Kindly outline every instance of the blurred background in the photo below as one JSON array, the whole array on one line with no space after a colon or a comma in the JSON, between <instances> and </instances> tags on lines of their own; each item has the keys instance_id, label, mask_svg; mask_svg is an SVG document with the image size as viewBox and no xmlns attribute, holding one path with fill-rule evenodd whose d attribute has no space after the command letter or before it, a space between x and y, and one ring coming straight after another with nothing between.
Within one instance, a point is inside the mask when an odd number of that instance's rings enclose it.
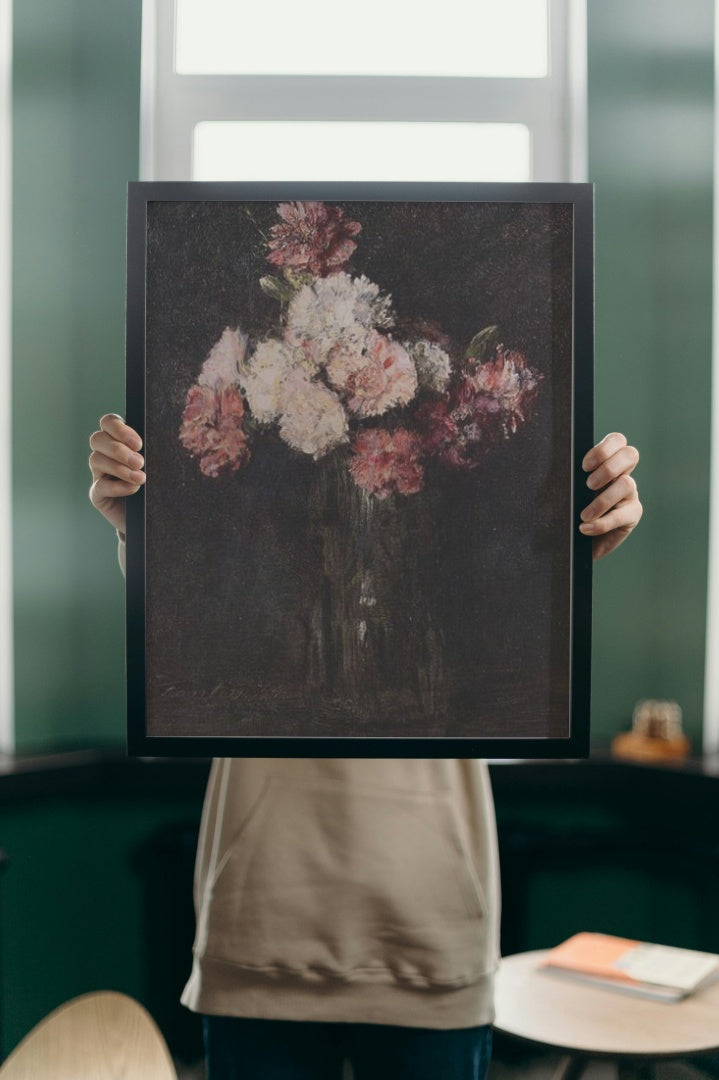
<instances>
[{"instance_id":1,"label":"blurred background","mask_svg":"<svg viewBox=\"0 0 719 1080\"><path fill-rule=\"evenodd\" d=\"M47 1011L74 994L103 985L133 993L152 1008L178 1056L193 1057L196 1035L184 1029L173 989L188 969L189 879L206 762L125 762L123 582L115 563L114 534L88 503L87 439L104 411L124 412L125 185L135 179L589 180L596 185L596 435L621 430L642 452L637 475L646 516L634 538L595 572L592 720L593 755L589 762L495 764L493 770L503 850L506 952L551 945L581 928L717 950L719 683L719 574L710 557L712 366L715 11L711 0L520 0L418 3L410 10L369 0L351 7L274 2L264 13L221 1L0 0L0 600L0 845L7 856L0 882L0 1051L5 1054ZM611 739L630 728L635 702L648 698L679 702L691 758L669 765L635 765L610 757Z\"/></svg>"}]
</instances>

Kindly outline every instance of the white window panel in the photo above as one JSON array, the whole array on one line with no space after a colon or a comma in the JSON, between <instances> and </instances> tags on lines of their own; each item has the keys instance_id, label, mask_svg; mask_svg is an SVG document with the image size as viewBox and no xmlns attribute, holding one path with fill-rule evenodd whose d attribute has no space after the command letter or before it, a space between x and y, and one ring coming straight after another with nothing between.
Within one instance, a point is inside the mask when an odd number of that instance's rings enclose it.
<instances>
[{"instance_id":1,"label":"white window panel","mask_svg":"<svg viewBox=\"0 0 719 1080\"><path fill-rule=\"evenodd\" d=\"M332 180L339 181L526 181L530 179L530 133L526 125L510 124L277 121L214 121L197 124L194 135L192 174L193 180L296 181Z\"/></svg>"},{"instance_id":2,"label":"white window panel","mask_svg":"<svg viewBox=\"0 0 719 1080\"><path fill-rule=\"evenodd\" d=\"M709 554L705 671L703 734L702 750L704 754L719 754L719 623L719 185L716 179L719 173L719 81L715 80L714 139L714 220L713 253L714 270L713 279L713 368L712 391L712 430L710 504ZM715 14L715 56L719 57L719 7Z\"/></svg>"},{"instance_id":3,"label":"white window panel","mask_svg":"<svg viewBox=\"0 0 719 1080\"><path fill-rule=\"evenodd\" d=\"M224 38L199 42L199 27L192 23L191 0L178 0L177 69L175 61L175 0L144 0L141 179L180 180L212 175L250 176L247 170L238 173L229 134L225 164L214 157L212 166L199 163L215 137L209 125L221 122L322 122L374 124L378 137L383 124L432 124L435 130L490 125L521 126L529 131L529 179L555 181L585 179L581 134L584 102L580 86L586 48L580 16L586 0L546 0L549 17L535 0L502 0L447 0L427 6L420 0L405 27L398 21L391 33L386 28L396 5L365 0L360 8L332 5L333 16L312 17L306 4L292 3L298 25L289 24L280 0L266 5L266 16L234 1L226 22L217 24L220 0L202 0L201 10L210 25L224 26ZM508 41L507 25L514 31L518 77L479 76L467 74L499 61L502 35ZM512 176L516 167L509 156L498 173L490 174L479 153L477 173L454 162L443 177L480 179ZM412 34L416 8L418 24L433 35L436 51L396 45L398 34ZM496 18L491 47L472 26L492 9ZM365 32L382 41L383 52L373 53L367 42L352 56L349 49ZM341 74L337 57L340 46L326 43L334 25L348 48ZM537 48L531 62L519 45L523 25L534 28L529 36ZM271 45L263 54L255 38L261 17L273 20L261 34ZM287 171L264 173L263 179L289 178ZM188 41L197 37L198 53L191 61ZM243 68L246 74L222 74L230 64ZM280 59L280 38L292 46ZM424 163L413 179L430 177ZM380 175L357 170L354 180ZM318 53L330 58L321 69ZM193 147L199 156L193 175ZM340 178L338 173L323 172L327 178ZM321 45L310 63L315 42Z\"/></svg>"},{"instance_id":4,"label":"white window panel","mask_svg":"<svg viewBox=\"0 0 719 1080\"><path fill-rule=\"evenodd\" d=\"M539 78L548 74L548 0L441 0L413 0L412 6L386 0L364 0L357 7L338 6L337 0L274 0L270 3L239 3L235 0L177 0L175 72L184 74L426 76L504 77Z\"/></svg>"}]
</instances>

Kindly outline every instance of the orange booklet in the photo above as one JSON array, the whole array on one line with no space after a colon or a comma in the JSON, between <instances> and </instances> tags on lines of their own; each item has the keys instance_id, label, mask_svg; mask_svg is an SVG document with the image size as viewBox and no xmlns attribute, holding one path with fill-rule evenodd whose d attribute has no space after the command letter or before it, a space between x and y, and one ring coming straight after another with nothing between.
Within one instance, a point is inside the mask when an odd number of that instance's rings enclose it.
<instances>
[{"instance_id":1,"label":"orange booklet","mask_svg":"<svg viewBox=\"0 0 719 1080\"><path fill-rule=\"evenodd\" d=\"M652 944L601 934L584 932L575 935L549 952L541 966L551 973L563 975L621 991L666 1001L678 1000L706 985L719 976L719 955L692 950Z\"/></svg>"}]
</instances>

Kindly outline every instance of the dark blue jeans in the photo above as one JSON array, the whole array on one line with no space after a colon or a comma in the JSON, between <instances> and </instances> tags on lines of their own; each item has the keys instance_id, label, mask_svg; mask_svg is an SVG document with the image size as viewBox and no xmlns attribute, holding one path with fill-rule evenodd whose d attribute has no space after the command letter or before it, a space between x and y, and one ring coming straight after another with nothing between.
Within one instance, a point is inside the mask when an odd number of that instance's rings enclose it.
<instances>
[{"instance_id":1,"label":"dark blue jeans","mask_svg":"<svg viewBox=\"0 0 719 1080\"><path fill-rule=\"evenodd\" d=\"M341 1080L343 1060L351 1060L355 1080L484 1080L490 1062L492 1029L489 1025L463 1029L441 1030L367 1024L306 1022L245 1019L208 1016L203 1017L207 1065L207 1080Z\"/></svg>"}]
</instances>

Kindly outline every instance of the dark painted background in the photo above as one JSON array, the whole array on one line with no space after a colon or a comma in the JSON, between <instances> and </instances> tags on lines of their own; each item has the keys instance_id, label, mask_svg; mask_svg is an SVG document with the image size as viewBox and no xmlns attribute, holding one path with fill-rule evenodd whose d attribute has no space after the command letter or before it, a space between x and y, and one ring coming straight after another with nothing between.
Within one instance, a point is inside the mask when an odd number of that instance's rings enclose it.
<instances>
[{"instance_id":1,"label":"dark painted background","mask_svg":"<svg viewBox=\"0 0 719 1080\"><path fill-rule=\"evenodd\" d=\"M260 290L259 278L269 271L263 237L276 219L275 204L218 203L152 202L148 206L147 463L156 480L147 489L148 734L155 735L426 735L563 737L567 734L568 668L571 356L572 207L560 204L343 203L349 217L363 222L351 271L365 274L392 298L397 317L433 319L463 348L487 324L498 324L506 346L520 348L544 378L532 417L516 435L494 449L476 470L462 473L436 469L420 494L372 501L372 526L360 537L352 510L346 515L347 546L370 547L369 564L386 580L396 628L376 646L383 657L365 670L360 692L335 677L340 659L322 688L308 686L309 625L323 586L321 523L317 519L317 478L329 465L290 450L271 430L254 438L251 463L235 474L207 479L177 440L186 393L225 326L239 326L255 339L278 334L280 307ZM429 700L413 684L413 671L439 650L442 657L438 691ZM335 496L351 504L353 484Z\"/></svg>"}]
</instances>

